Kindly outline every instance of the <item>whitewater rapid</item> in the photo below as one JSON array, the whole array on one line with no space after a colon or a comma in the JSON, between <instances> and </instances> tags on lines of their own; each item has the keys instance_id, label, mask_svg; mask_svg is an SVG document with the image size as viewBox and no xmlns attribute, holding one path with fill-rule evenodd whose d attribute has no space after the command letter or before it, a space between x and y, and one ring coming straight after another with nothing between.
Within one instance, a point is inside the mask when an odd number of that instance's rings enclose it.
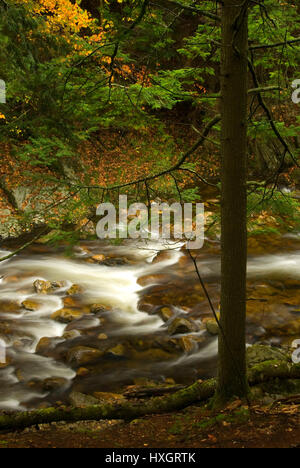
<instances>
[{"instance_id":1,"label":"whitewater rapid","mask_svg":"<svg viewBox=\"0 0 300 468\"><path fill-rule=\"evenodd\" d=\"M24 405L34 399L45 399L48 392L31 389L28 383L34 379L65 378L65 391L71 384L77 373L67 365L48 357L39 356L36 352L36 347L42 337L56 338L58 343L64 341L63 335L67 326L51 319L52 314L64 307L63 302L67 290L76 283L82 288L82 301L87 304L100 303L111 308L110 317L115 326L110 334L121 335L148 336L160 329L165 324L158 315L150 315L138 309L139 298L143 287L138 284L138 278L148 275L155 275L176 265L183 254L181 250L182 245L175 245L169 251L169 255L158 262L153 262L159 251L170 247L147 244L147 246L117 247L119 256L133 255L136 261L131 264L108 266L83 262L85 254L84 249L77 249L77 259L68 259L61 256L45 255L17 256L0 264L0 300L17 302L20 306L16 313L0 311L0 323L5 322L11 330L7 333L0 332L0 348L5 347L5 353L12 364L0 369L0 408L17 410L26 409ZM267 277L300 279L300 251L286 254L268 255L248 259L248 277ZM213 338L207 345L188 354L184 352L181 357L169 365L179 366L200 363L217 355L217 339ZM220 273L219 259L203 258L199 264L204 278L219 277ZM44 295L33 292L32 286L36 279L48 281L63 282L63 286L51 294ZM39 303L40 307L35 311L24 310L21 305L26 299ZM96 317L89 316L86 320L86 326L91 328L99 326L100 320ZM0 258L9 252L0 251Z\"/></svg>"}]
</instances>

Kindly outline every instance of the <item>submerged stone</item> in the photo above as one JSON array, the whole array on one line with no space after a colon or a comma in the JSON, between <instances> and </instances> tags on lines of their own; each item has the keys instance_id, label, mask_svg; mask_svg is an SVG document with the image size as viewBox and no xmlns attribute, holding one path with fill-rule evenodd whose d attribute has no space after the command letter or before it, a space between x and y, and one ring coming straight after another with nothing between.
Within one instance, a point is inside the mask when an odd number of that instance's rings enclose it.
<instances>
[{"instance_id":1,"label":"submerged stone","mask_svg":"<svg viewBox=\"0 0 300 468\"><path fill-rule=\"evenodd\" d=\"M20 305L15 301L11 301L7 300L8 301L1 301L0 304L0 312L5 313L16 313L20 309Z\"/></svg>"}]
</instances>

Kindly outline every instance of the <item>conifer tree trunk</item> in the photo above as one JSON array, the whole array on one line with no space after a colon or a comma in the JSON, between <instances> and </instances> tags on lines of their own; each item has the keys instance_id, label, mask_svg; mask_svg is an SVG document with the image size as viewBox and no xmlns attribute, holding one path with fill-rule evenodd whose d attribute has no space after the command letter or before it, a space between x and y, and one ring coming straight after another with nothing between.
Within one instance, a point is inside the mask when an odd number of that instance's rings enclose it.
<instances>
[{"instance_id":1,"label":"conifer tree trunk","mask_svg":"<svg viewBox=\"0 0 300 468\"><path fill-rule=\"evenodd\" d=\"M224 0L222 11L222 37L221 88L222 137L222 273L221 296L221 324L223 333L220 333L219 348L219 373L218 378L217 401L225 402L234 396L244 397L247 393L245 338L246 308L246 273L247 249L246 205L247 201L246 182L247 126L247 60L248 38L248 1Z\"/></svg>"}]
</instances>

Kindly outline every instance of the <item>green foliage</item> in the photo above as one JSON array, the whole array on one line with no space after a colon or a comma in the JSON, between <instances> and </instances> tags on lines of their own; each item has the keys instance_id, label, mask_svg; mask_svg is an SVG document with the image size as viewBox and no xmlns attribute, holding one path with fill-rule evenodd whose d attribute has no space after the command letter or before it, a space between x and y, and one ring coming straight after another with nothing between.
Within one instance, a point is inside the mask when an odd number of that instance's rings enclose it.
<instances>
[{"instance_id":1,"label":"green foliage","mask_svg":"<svg viewBox=\"0 0 300 468\"><path fill-rule=\"evenodd\" d=\"M128 141L128 147L139 153L141 163L151 163L151 172L155 173L169 168L179 154L178 146L191 147L190 136L179 135L176 141L168 126L170 120L176 121L178 109L187 108L191 114L180 116L187 128L201 128L211 114L219 112L220 78L219 73L221 29L219 22L205 16L181 10L180 5L165 7L151 2L142 20L132 28L141 11L142 1L104 2L101 9L101 25L97 18L94 23L99 30L108 28L110 32L104 43L91 43L87 38L93 31L78 31L67 36L46 32L47 14L33 15L29 5L8 0L0 3L0 38L2 46L0 52L1 78L7 82L7 104L0 105L0 113L5 115L5 121L0 118L0 142L10 142L18 159L36 166L46 166L60 172L62 159L76 160L81 142L99 137L103 129L125 132L132 131L137 135ZM275 124L281 135L296 146L294 157L299 157L300 117L292 115L288 122L280 114L282 104L291 104L291 82L298 77L299 46L254 50L250 56L262 86L279 86L283 91L265 93L264 97L271 110L276 109ZM274 0L265 0L262 5L254 2L249 11L249 44L268 44L293 39L299 35L299 16L294 2L279 3ZM265 211L272 214L280 228L295 229L298 224L297 202L275 190L271 197L259 190L249 196L249 221L251 226L251 217ZM167 199L171 196L186 202L198 201L200 197L198 187L191 178L191 186L183 182L180 174L176 173L177 185L169 176L150 183L150 196ZM276 138L268 120L254 96L251 103L253 113L249 127L249 141L272 147ZM130 187L127 192L131 197L146 200L145 189ZM80 199L85 207L93 206L97 198L83 191ZM210 13L220 14L220 9L213 8L210 0L203 0L200 9ZM193 170L198 168L191 162L183 167ZM275 149L275 163L283 156ZM184 5L192 5L188 0L179 0ZM65 214L68 222L73 222L72 216ZM149 135L152 135L151 152L149 146ZM77 212L79 206L72 206L72 211ZM213 130L219 133L220 125Z\"/></svg>"},{"instance_id":2,"label":"green foliage","mask_svg":"<svg viewBox=\"0 0 300 468\"><path fill-rule=\"evenodd\" d=\"M283 192L272 188L267 189L259 188L248 196L248 215L249 227L251 234L264 233L278 233L282 230L295 231L300 229L300 215L299 204L292 194ZM278 226L267 226L271 221ZM258 223L257 218L255 218L259 215L263 216ZM250 219L254 217L254 222ZM273 220L269 218L273 216Z\"/></svg>"}]
</instances>

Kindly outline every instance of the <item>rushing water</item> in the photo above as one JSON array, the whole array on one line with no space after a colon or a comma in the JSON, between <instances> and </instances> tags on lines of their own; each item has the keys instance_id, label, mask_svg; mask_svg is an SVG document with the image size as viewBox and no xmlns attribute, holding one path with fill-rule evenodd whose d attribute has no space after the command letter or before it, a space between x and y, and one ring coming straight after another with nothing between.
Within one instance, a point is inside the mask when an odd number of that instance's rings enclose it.
<instances>
[{"instance_id":1,"label":"rushing water","mask_svg":"<svg viewBox=\"0 0 300 468\"><path fill-rule=\"evenodd\" d=\"M144 312L139 308L140 298L154 286L160 286L160 281L154 279L152 285L142 286L138 283L139 278L149 275L168 274L170 285L175 277L175 283L181 282L182 294L189 283L196 281L193 269L179 262L184 255L179 246L173 245L167 256L156 262L157 250L165 247L156 245L112 247L93 243L89 252L78 248L75 258L70 259L59 253L28 253L13 258L0 264L0 291L1 303L17 303L15 310L0 309L0 344L4 345L8 365L0 369L0 407L6 409L21 409L38 406L41 401L51 402L62 399L73 388L88 392L110 389L132 383L132 378L141 376L159 380L171 375L179 380L214 374L216 362L217 338L209 336L203 328L192 334L196 339L194 348L188 352L175 353L172 359L152 361L112 359L95 365L95 370L83 379L76 377L76 370L65 358L66 352L74 345L95 346L97 334L104 332L112 346L124 341L138 338L144 340L167 336L167 326L158 315ZM292 253L254 257L249 260L248 270L249 278L300 279L300 251ZM82 288L80 299L82 306L89 304L102 304L110 308L108 313L87 315L71 324L59 323L51 318L53 313L63 308L67 291L75 284ZM213 289L215 303L218 303L219 257L201 255L201 272ZM103 252L107 256L112 254L130 259L130 263L105 265L85 262L89 255ZM33 285L37 279L64 283L51 294L36 294ZM49 353L45 355L38 354L36 350L39 340L46 337L52 339ZM38 383L52 378L61 379L59 387L51 391ZM21 305L26 299L40 304L36 311L25 310ZM186 309L172 304L176 314L187 314ZM66 330L77 330L70 340L65 337ZM201 310L195 322L201 325ZM207 310L207 305L203 304L203 310ZM1 257L6 252L0 252Z\"/></svg>"}]
</instances>

